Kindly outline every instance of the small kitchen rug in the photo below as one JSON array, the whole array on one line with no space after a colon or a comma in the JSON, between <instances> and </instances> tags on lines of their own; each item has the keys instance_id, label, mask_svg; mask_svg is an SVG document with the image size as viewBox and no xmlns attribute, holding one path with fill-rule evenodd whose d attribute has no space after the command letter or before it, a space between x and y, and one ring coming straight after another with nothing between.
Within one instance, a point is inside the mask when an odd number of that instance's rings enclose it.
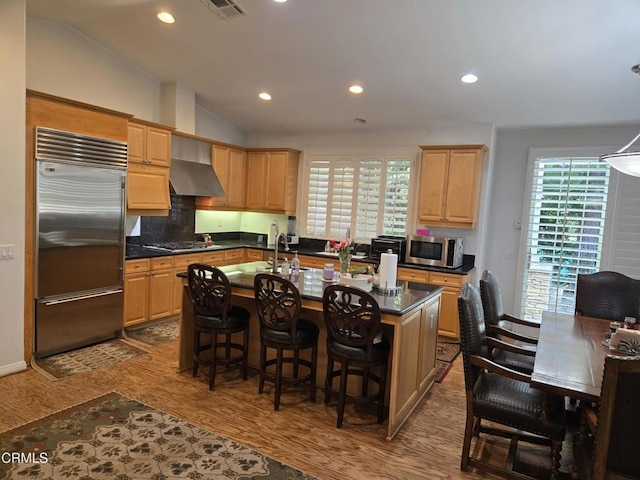
<instances>
[{"instance_id":1,"label":"small kitchen rug","mask_svg":"<svg viewBox=\"0 0 640 480\"><path fill-rule=\"evenodd\" d=\"M437 342L436 367L435 383L442 383L449 372L453 365L453 361L456 359L460 352L460 343L455 343Z\"/></svg>"},{"instance_id":2,"label":"small kitchen rug","mask_svg":"<svg viewBox=\"0 0 640 480\"><path fill-rule=\"evenodd\" d=\"M149 352L120 339L114 339L108 341L43 358L32 358L31 365L34 369L52 380L57 380L81 373L89 372L121 363L148 353Z\"/></svg>"},{"instance_id":3,"label":"small kitchen rug","mask_svg":"<svg viewBox=\"0 0 640 480\"><path fill-rule=\"evenodd\" d=\"M16 455L18 463L0 462L0 479L26 478L35 480L71 478L84 479L240 479L257 478L275 480L314 480L312 476L275 460L239 443L220 436L177 417L113 392L1 434L0 435L0 451Z\"/></svg>"},{"instance_id":4,"label":"small kitchen rug","mask_svg":"<svg viewBox=\"0 0 640 480\"><path fill-rule=\"evenodd\" d=\"M125 338L151 346L156 346L179 339L179 318L174 318L170 320L159 322L153 324L135 327L129 327L124 329Z\"/></svg>"}]
</instances>

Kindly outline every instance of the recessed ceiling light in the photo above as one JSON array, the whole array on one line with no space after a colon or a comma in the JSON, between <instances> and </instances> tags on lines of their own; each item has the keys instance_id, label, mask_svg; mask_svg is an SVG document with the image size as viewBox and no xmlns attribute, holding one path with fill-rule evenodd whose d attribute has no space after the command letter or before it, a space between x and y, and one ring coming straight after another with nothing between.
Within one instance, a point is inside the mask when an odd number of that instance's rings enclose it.
<instances>
[{"instance_id":1,"label":"recessed ceiling light","mask_svg":"<svg viewBox=\"0 0 640 480\"><path fill-rule=\"evenodd\" d=\"M359 94L363 92L363 87L359 85L353 85L349 87L349 91L352 93L357 94Z\"/></svg>"},{"instance_id":2,"label":"recessed ceiling light","mask_svg":"<svg viewBox=\"0 0 640 480\"><path fill-rule=\"evenodd\" d=\"M469 73L461 77L461 81L465 83L474 83L478 81L478 77L476 75Z\"/></svg>"},{"instance_id":3,"label":"recessed ceiling light","mask_svg":"<svg viewBox=\"0 0 640 480\"><path fill-rule=\"evenodd\" d=\"M279 3L284 3L288 0L273 0Z\"/></svg>"},{"instance_id":4,"label":"recessed ceiling light","mask_svg":"<svg viewBox=\"0 0 640 480\"><path fill-rule=\"evenodd\" d=\"M272 98L270 94L266 92L263 92L259 93L259 98L263 99L261 100L265 100L267 101L272 99L270 98Z\"/></svg>"},{"instance_id":5,"label":"recessed ceiling light","mask_svg":"<svg viewBox=\"0 0 640 480\"><path fill-rule=\"evenodd\" d=\"M164 11L157 14L157 18L163 22L168 24L172 24L175 23L175 19L171 13Z\"/></svg>"}]
</instances>

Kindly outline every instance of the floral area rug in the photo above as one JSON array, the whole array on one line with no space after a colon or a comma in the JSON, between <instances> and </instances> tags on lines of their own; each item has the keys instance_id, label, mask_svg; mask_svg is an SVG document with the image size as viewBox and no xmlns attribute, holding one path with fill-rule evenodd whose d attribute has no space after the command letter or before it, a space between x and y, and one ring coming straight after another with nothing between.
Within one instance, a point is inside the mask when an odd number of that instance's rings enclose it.
<instances>
[{"instance_id":1,"label":"floral area rug","mask_svg":"<svg viewBox=\"0 0 640 480\"><path fill-rule=\"evenodd\" d=\"M436 383L441 383L445 378L452 367L454 361L460 353L460 343L453 343L437 342L436 365Z\"/></svg>"},{"instance_id":2,"label":"floral area rug","mask_svg":"<svg viewBox=\"0 0 640 480\"><path fill-rule=\"evenodd\" d=\"M125 329L126 338L151 346L155 346L179 339L179 319L175 318L168 321L140 327L130 327Z\"/></svg>"},{"instance_id":3,"label":"floral area rug","mask_svg":"<svg viewBox=\"0 0 640 480\"><path fill-rule=\"evenodd\" d=\"M9 431L0 435L0 452L9 452L14 462L0 462L0 479L14 479L19 478L56 480L61 479L116 479L120 480L143 479L163 480L180 479L245 479L257 478L275 480L315 478L231 440L219 436L176 417L116 393L111 393Z\"/></svg>"},{"instance_id":4,"label":"floral area rug","mask_svg":"<svg viewBox=\"0 0 640 480\"><path fill-rule=\"evenodd\" d=\"M55 380L107 367L147 354L147 351L119 339L114 339L86 347L42 358L35 358L30 362L33 368L51 380Z\"/></svg>"}]
</instances>

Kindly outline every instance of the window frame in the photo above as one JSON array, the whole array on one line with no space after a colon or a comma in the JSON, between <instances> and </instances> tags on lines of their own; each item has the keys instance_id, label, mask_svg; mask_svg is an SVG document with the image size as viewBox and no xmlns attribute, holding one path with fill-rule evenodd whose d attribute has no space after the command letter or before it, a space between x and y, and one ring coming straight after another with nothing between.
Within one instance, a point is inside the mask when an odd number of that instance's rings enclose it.
<instances>
[{"instance_id":1,"label":"window frame","mask_svg":"<svg viewBox=\"0 0 640 480\"><path fill-rule=\"evenodd\" d=\"M406 235L413 231L416 225L417 193L419 178L419 164L420 150L411 148L375 149L328 149L304 150L301 161L302 165L299 184L302 188L298 188L298 217L300 228L301 235L311 238L326 240L337 239L329 233L325 235L313 236L307 234L309 188L310 184L309 177L311 162L319 157L336 157L362 160L373 159L389 160L393 156L405 158L411 162L411 171L409 185L409 195L407 213ZM369 243L369 239L354 236L353 240L359 243ZM354 232L355 218L351 220L351 231ZM381 225L382 219L378 217L378 225ZM354 212L357 207L357 201L353 206ZM384 183L386 187L387 180L385 173ZM356 185L358 181L356 177Z\"/></svg>"}]
</instances>

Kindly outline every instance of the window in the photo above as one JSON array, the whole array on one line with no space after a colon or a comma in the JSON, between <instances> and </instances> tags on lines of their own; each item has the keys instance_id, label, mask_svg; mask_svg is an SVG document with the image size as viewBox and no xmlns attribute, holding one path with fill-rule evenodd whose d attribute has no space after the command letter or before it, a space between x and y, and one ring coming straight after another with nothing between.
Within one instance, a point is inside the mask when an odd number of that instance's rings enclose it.
<instances>
[{"instance_id":1,"label":"window","mask_svg":"<svg viewBox=\"0 0 640 480\"><path fill-rule=\"evenodd\" d=\"M380 234L405 235L409 218L411 173L415 160L415 153L402 155L309 155L306 166L309 180L307 196L304 200L306 213L306 235L319 238L343 238L349 228L353 238L362 241L366 241Z\"/></svg>"},{"instance_id":2,"label":"window","mask_svg":"<svg viewBox=\"0 0 640 480\"><path fill-rule=\"evenodd\" d=\"M525 264L521 294L521 315L528 319L540 319L543 311L547 310L568 313L574 313L577 274L597 272L600 268L609 184L609 166L595 157L547 157L535 159L531 176L527 228L524 239Z\"/></svg>"}]
</instances>

